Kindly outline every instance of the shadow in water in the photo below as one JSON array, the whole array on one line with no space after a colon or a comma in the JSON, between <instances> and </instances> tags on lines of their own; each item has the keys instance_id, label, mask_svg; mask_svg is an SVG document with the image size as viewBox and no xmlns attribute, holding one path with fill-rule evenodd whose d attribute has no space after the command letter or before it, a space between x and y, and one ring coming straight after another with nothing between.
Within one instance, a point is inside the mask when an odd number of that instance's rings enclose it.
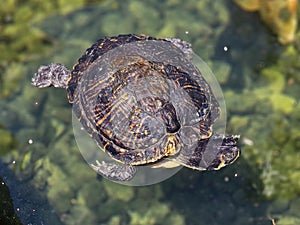
<instances>
[{"instance_id":1,"label":"shadow in water","mask_svg":"<svg viewBox=\"0 0 300 225\"><path fill-rule=\"evenodd\" d=\"M1 209L0 216L0 224L53 224L58 225L62 224L56 214L52 208L49 204L45 196L44 196L37 190L31 185L27 184L26 181L21 181L8 167L8 165L0 160L0 180L3 184L1 182L1 206L5 206Z\"/></svg>"},{"instance_id":2,"label":"shadow in water","mask_svg":"<svg viewBox=\"0 0 300 225\"><path fill-rule=\"evenodd\" d=\"M240 158L235 164L219 171L197 172L189 169L185 169L178 173L174 178L163 183L162 186L167 200L171 202L173 210L177 211L185 216L187 225L206 224L230 224L232 225L249 224L261 225L271 223L267 215L267 205L265 200L260 196L262 185L257 175L258 171L255 171L249 167L243 158Z\"/></svg>"}]
</instances>

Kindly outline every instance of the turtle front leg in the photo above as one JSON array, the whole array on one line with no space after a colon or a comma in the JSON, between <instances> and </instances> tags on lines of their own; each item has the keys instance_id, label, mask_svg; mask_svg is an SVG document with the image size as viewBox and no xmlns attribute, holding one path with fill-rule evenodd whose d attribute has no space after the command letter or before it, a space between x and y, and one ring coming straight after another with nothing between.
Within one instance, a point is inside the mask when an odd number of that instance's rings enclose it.
<instances>
[{"instance_id":1,"label":"turtle front leg","mask_svg":"<svg viewBox=\"0 0 300 225\"><path fill-rule=\"evenodd\" d=\"M32 85L41 88L52 86L62 88L66 88L67 86L67 81L70 77L71 73L66 67L61 64L57 63L52 63L52 64L45 66L40 66L37 73L35 73L33 78L32 79Z\"/></svg>"},{"instance_id":2,"label":"turtle front leg","mask_svg":"<svg viewBox=\"0 0 300 225\"><path fill-rule=\"evenodd\" d=\"M136 172L136 168L130 165L120 165L113 163L109 163L103 162L105 161L100 162L97 160L96 159L96 164L91 164L91 166L96 172L105 177L108 179L115 181L126 181L131 180L134 176Z\"/></svg>"}]
</instances>

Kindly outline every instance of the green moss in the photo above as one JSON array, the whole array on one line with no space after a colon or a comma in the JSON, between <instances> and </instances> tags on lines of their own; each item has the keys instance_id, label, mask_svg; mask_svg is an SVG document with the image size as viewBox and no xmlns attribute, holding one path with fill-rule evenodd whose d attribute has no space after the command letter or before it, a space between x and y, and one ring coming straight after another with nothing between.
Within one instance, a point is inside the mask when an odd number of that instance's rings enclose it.
<instances>
[{"instance_id":1,"label":"green moss","mask_svg":"<svg viewBox=\"0 0 300 225\"><path fill-rule=\"evenodd\" d=\"M300 219L299 213L300 203L300 198L295 198L290 202L289 211L288 209L288 214L294 216L298 217Z\"/></svg>"},{"instance_id":2,"label":"green moss","mask_svg":"<svg viewBox=\"0 0 300 225\"><path fill-rule=\"evenodd\" d=\"M37 171L37 175L35 176L34 181L35 186L40 187L47 188L47 196L50 203L57 211L60 214L68 211L71 207L71 201L74 197L74 194L69 183L69 178L65 172L61 170L61 168L57 166L50 161L48 157L45 157L35 162L35 171Z\"/></svg>"},{"instance_id":3,"label":"green moss","mask_svg":"<svg viewBox=\"0 0 300 225\"><path fill-rule=\"evenodd\" d=\"M170 217L169 215L168 217L164 222L164 224L180 225L185 225L186 223L185 224L185 219L183 215L178 214L174 213L171 213Z\"/></svg>"},{"instance_id":4,"label":"green moss","mask_svg":"<svg viewBox=\"0 0 300 225\"><path fill-rule=\"evenodd\" d=\"M12 95L12 94L20 91L20 82L21 78L23 78L25 73L27 72L25 67L21 64L13 63L5 72L1 77L0 76L2 82L1 83L0 99L2 98L6 98Z\"/></svg>"},{"instance_id":5,"label":"green moss","mask_svg":"<svg viewBox=\"0 0 300 225\"><path fill-rule=\"evenodd\" d=\"M295 225L300 224L300 218L296 217L288 216L279 216L281 217L277 220L276 225Z\"/></svg>"},{"instance_id":6,"label":"green moss","mask_svg":"<svg viewBox=\"0 0 300 225\"><path fill-rule=\"evenodd\" d=\"M285 81L284 75L276 68L270 67L272 68L267 68L262 71L261 74L263 78L267 84L262 87L254 89L254 93L256 98L267 102L268 100L271 104L273 108L273 110L281 112L287 114L291 113L295 105L295 99L282 93L286 86Z\"/></svg>"},{"instance_id":7,"label":"green moss","mask_svg":"<svg viewBox=\"0 0 300 225\"><path fill-rule=\"evenodd\" d=\"M277 114L277 115L273 117L273 120L271 126L272 130L271 137L275 144L282 146L286 144L290 137L290 134L289 123L287 119L283 118L281 114Z\"/></svg>"},{"instance_id":8,"label":"green moss","mask_svg":"<svg viewBox=\"0 0 300 225\"><path fill-rule=\"evenodd\" d=\"M95 214L96 214L99 221L107 221L114 215L120 215L125 220L126 217L123 215L126 214L131 208L131 204L115 199L108 198L107 201L99 202L99 205L94 209ZM104 191L102 190L97 190L100 191Z\"/></svg>"},{"instance_id":9,"label":"green moss","mask_svg":"<svg viewBox=\"0 0 300 225\"><path fill-rule=\"evenodd\" d=\"M161 29L158 34L158 36L163 38L170 37L176 37L176 28L174 24L172 24L168 23L164 25Z\"/></svg>"},{"instance_id":10,"label":"green moss","mask_svg":"<svg viewBox=\"0 0 300 225\"><path fill-rule=\"evenodd\" d=\"M154 225L160 223L167 215L170 211L169 207L162 203L156 202L150 206L151 207L147 209L146 213L140 214L142 213L136 212L131 212L130 215L130 225Z\"/></svg>"},{"instance_id":11,"label":"green moss","mask_svg":"<svg viewBox=\"0 0 300 225\"><path fill-rule=\"evenodd\" d=\"M280 198L282 199L278 199L274 200L268 209L269 209L270 214L274 215L274 214L286 211L287 208L289 208L289 204L290 204L289 200L285 198Z\"/></svg>"},{"instance_id":12,"label":"green moss","mask_svg":"<svg viewBox=\"0 0 300 225\"><path fill-rule=\"evenodd\" d=\"M11 132L8 131L0 127L0 156L2 156L11 152L16 149L17 145L17 141Z\"/></svg>"},{"instance_id":13,"label":"green moss","mask_svg":"<svg viewBox=\"0 0 300 225\"><path fill-rule=\"evenodd\" d=\"M269 95L277 94L277 95L281 93L283 90L285 86L285 80L283 76L279 71L271 69L264 69L262 73L261 74L264 79L263 86L254 89L253 92L254 93L256 98L259 99L266 100L271 96Z\"/></svg>"},{"instance_id":14,"label":"green moss","mask_svg":"<svg viewBox=\"0 0 300 225\"><path fill-rule=\"evenodd\" d=\"M121 33L128 33L133 32L136 30L135 27L135 22L132 17L122 17L122 15L117 12L112 11L112 12L108 14L104 17L102 18L101 29L105 34L110 35L115 35ZM121 20L122 22L122 23L120 22ZM141 32L143 31L138 31Z\"/></svg>"},{"instance_id":15,"label":"green moss","mask_svg":"<svg viewBox=\"0 0 300 225\"><path fill-rule=\"evenodd\" d=\"M21 165L20 166L20 170L23 171L27 168L28 168L28 166L31 162L32 152L28 151L27 153L26 151L22 157Z\"/></svg>"},{"instance_id":16,"label":"green moss","mask_svg":"<svg viewBox=\"0 0 300 225\"><path fill-rule=\"evenodd\" d=\"M32 7L31 9L29 5L22 5L20 8L19 6L14 16L15 22L18 23L23 23L25 21L29 21L34 15L34 11L32 11Z\"/></svg>"},{"instance_id":17,"label":"green moss","mask_svg":"<svg viewBox=\"0 0 300 225\"><path fill-rule=\"evenodd\" d=\"M74 196L74 194L69 184L69 179L67 175L58 167L52 164L50 164L48 170L52 171L51 172L50 176L48 177L47 182L49 186L47 194L49 201L56 209L59 213L62 213L68 211L71 207L71 200Z\"/></svg>"},{"instance_id":18,"label":"green moss","mask_svg":"<svg viewBox=\"0 0 300 225\"><path fill-rule=\"evenodd\" d=\"M19 78L24 76L25 72L19 69L24 69L20 63L36 56L41 55L50 50L53 41L42 31L33 25L50 15L50 14L59 12L64 13L68 13L83 6L89 0L78 0L71 2L68 0L50 1L46 1L40 4L40 1L33 0L24 2L14 0L10 0L5 3L5 7L2 7L0 11L0 16L2 20L0 27L2 37L2 41L0 44L0 53L1 51L0 59L1 63L0 68L1 73L5 76L0 77L2 82L6 82L0 90L0 98L4 98L8 97L13 93L20 90L19 83Z\"/></svg>"},{"instance_id":19,"label":"green moss","mask_svg":"<svg viewBox=\"0 0 300 225\"><path fill-rule=\"evenodd\" d=\"M70 211L62 216L62 220L63 220L65 224L97 224L97 215L93 214L93 212L88 208L84 205L82 205L74 204L70 209Z\"/></svg>"},{"instance_id":20,"label":"green moss","mask_svg":"<svg viewBox=\"0 0 300 225\"><path fill-rule=\"evenodd\" d=\"M121 225L121 217L119 216L112 216L108 222L107 225Z\"/></svg>"},{"instance_id":21,"label":"green moss","mask_svg":"<svg viewBox=\"0 0 300 225\"><path fill-rule=\"evenodd\" d=\"M90 178L89 182L84 183L80 189L77 195L76 202L78 202L80 204L85 205L90 208L94 208L97 207L102 204L107 197L107 195L102 182L99 182L95 177L91 179Z\"/></svg>"},{"instance_id":22,"label":"green moss","mask_svg":"<svg viewBox=\"0 0 300 225\"><path fill-rule=\"evenodd\" d=\"M284 74L283 74L280 72L278 67L269 67L262 70L261 73L262 78L266 80L267 84L266 87L263 88L268 90L267 91L275 92L279 93L283 91L285 87L285 79Z\"/></svg>"},{"instance_id":23,"label":"green moss","mask_svg":"<svg viewBox=\"0 0 300 225\"><path fill-rule=\"evenodd\" d=\"M213 61L211 67L211 69L216 77L218 81L221 85L227 83L228 80L230 75L231 68L229 64L221 61Z\"/></svg>"},{"instance_id":24,"label":"green moss","mask_svg":"<svg viewBox=\"0 0 300 225\"><path fill-rule=\"evenodd\" d=\"M289 114L293 111L296 101L297 100L289 96L282 94L274 94L270 96L270 99L272 103L274 110L277 111L281 112L285 114Z\"/></svg>"},{"instance_id":25,"label":"green moss","mask_svg":"<svg viewBox=\"0 0 300 225\"><path fill-rule=\"evenodd\" d=\"M136 23L137 29L138 27L139 32L147 34L152 34L157 33L157 30L161 27L162 23L159 12L154 8L153 8L151 4L147 4L147 2L140 1L134 0L130 0L128 6L128 13L130 13L132 18L135 20L133 21L138 21L138 23Z\"/></svg>"},{"instance_id":26,"label":"green moss","mask_svg":"<svg viewBox=\"0 0 300 225\"><path fill-rule=\"evenodd\" d=\"M175 7L179 5L180 5L181 1L179 0L167 0L166 3L167 6L171 6Z\"/></svg>"},{"instance_id":27,"label":"green moss","mask_svg":"<svg viewBox=\"0 0 300 225\"><path fill-rule=\"evenodd\" d=\"M120 201L128 202L133 199L134 195L133 187L125 186L106 180L104 180L103 185L104 183L104 188L111 199L122 200Z\"/></svg>"},{"instance_id":28,"label":"green moss","mask_svg":"<svg viewBox=\"0 0 300 225\"><path fill-rule=\"evenodd\" d=\"M231 130L238 131L240 131L248 127L249 123L249 117L243 116L233 116L232 118L231 116L230 122L230 126Z\"/></svg>"},{"instance_id":29,"label":"green moss","mask_svg":"<svg viewBox=\"0 0 300 225\"><path fill-rule=\"evenodd\" d=\"M253 96L253 93L245 92L241 94L236 93L230 90L225 92L224 95L225 100L227 109L230 110L234 111L236 113L244 113L246 114L250 112L253 112L257 103L257 98L256 100Z\"/></svg>"},{"instance_id":30,"label":"green moss","mask_svg":"<svg viewBox=\"0 0 300 225\"><path fill-rule=\"evenodd\" d=\"M299 181L300 177L299 168L295 167L290 165L297 165L298 161L297 159L300 155L295 155L294 153L289 151L288 147L281 147L280 150L275 151L273 154L270 154L266 162L264 162L263 171L261 178L264 184L264 189L263 194L268 198L276 199L287 198L289 199L300 193L300 185Z\"/></svg>"},{"instance_id":31,"label":"green moss","mask_svg":"<svg viewBox=\"0 0 300 225\"><path fill-rule=\"evenodd\" d=\"M72 2L71 4L69 0L58 0L57 3L61 13L64 14L72 12L74 10L83 6L85 2L85 0L76 0L72 1Z\"/></svg>"}]
</instances>

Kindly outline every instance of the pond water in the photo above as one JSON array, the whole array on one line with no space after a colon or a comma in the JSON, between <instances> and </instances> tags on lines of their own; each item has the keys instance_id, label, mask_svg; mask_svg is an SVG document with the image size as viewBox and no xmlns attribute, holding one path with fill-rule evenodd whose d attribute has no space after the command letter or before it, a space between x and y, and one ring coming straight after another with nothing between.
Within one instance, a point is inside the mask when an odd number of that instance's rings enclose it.
<instances>
[{"instance_id":1,"label":"pond water","mask_svg":"<svg viewBox=\"0 0 300 225\"><path fill-rule=\"evenodd\" d=\"M194 0L185 2L177 0L165 0L147 1L143 0L107 1L43 1L43 4L33 0L26 3L9 2L7 8L0 11L2 18L0 26L4 31L0 46L2 52L0 70L0 179L0 224L60 224L73 225L77 224L134 225L166 224L183 225L220 224L228 225L253 224L287 225L300 224L300 106L299 102L300 92L300 32L293 43L286 45L279 44L277 38L261 20L257 12L245 12L229 0L224 1ZM103 37L130 33L145 34L155 37L177 37L191 43L194 51L210 66L222 89L226 105L227 119L226 134L240 134L241 155L235 163L218 171L199 171L183 168L167 180L149 186L135 187L114 183L99 176L88 166L75 140L72 122L72 108L68 103L66 91L62 89L38 89L30 85L31 78L39 66L59 62L71 68L79 57L93 42Z\"/></svg>"}]
</instances>

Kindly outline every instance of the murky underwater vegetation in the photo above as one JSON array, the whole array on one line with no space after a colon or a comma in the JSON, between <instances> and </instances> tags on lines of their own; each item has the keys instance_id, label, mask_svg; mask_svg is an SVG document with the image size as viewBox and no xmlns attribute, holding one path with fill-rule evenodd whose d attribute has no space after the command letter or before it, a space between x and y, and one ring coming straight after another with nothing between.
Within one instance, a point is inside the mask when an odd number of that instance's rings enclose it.
<instances>
[{"instance_id":1,"label":"murky underwater vegetation","mask_svg":"<svg viewBox=\"0 0 300 225\"><path fill-rule=\"evenodd\" d=\"M286 45L279 44L275 35L262 23L258 13L243 11L230 0L222 1L196 0L185 1L175 0L149 1L133 0L119 1L65 0L47 1L31 0L25 1L9 0L1 2L0 17L0 138L0 224L50 224L79 224L134 225L169 224L179 225L224 224L260 224L295 225L300 224L300 103L300 31L296 33L294 42ZM194 51L212 68L223 90L227 107L227 133L241 135L242 154L236 163L217 172L201 172L183 169L170 179L159 184L143 187L133 187L123 186L98 177L85 162L80 154L73 135L71 108L68 104L65 90L33 88L29 83L39 65L60 62L71 67L86 48L99 38L121 33L142 33L157 37L178 37L192 43Z\"/></svg>"}]
</instances>

